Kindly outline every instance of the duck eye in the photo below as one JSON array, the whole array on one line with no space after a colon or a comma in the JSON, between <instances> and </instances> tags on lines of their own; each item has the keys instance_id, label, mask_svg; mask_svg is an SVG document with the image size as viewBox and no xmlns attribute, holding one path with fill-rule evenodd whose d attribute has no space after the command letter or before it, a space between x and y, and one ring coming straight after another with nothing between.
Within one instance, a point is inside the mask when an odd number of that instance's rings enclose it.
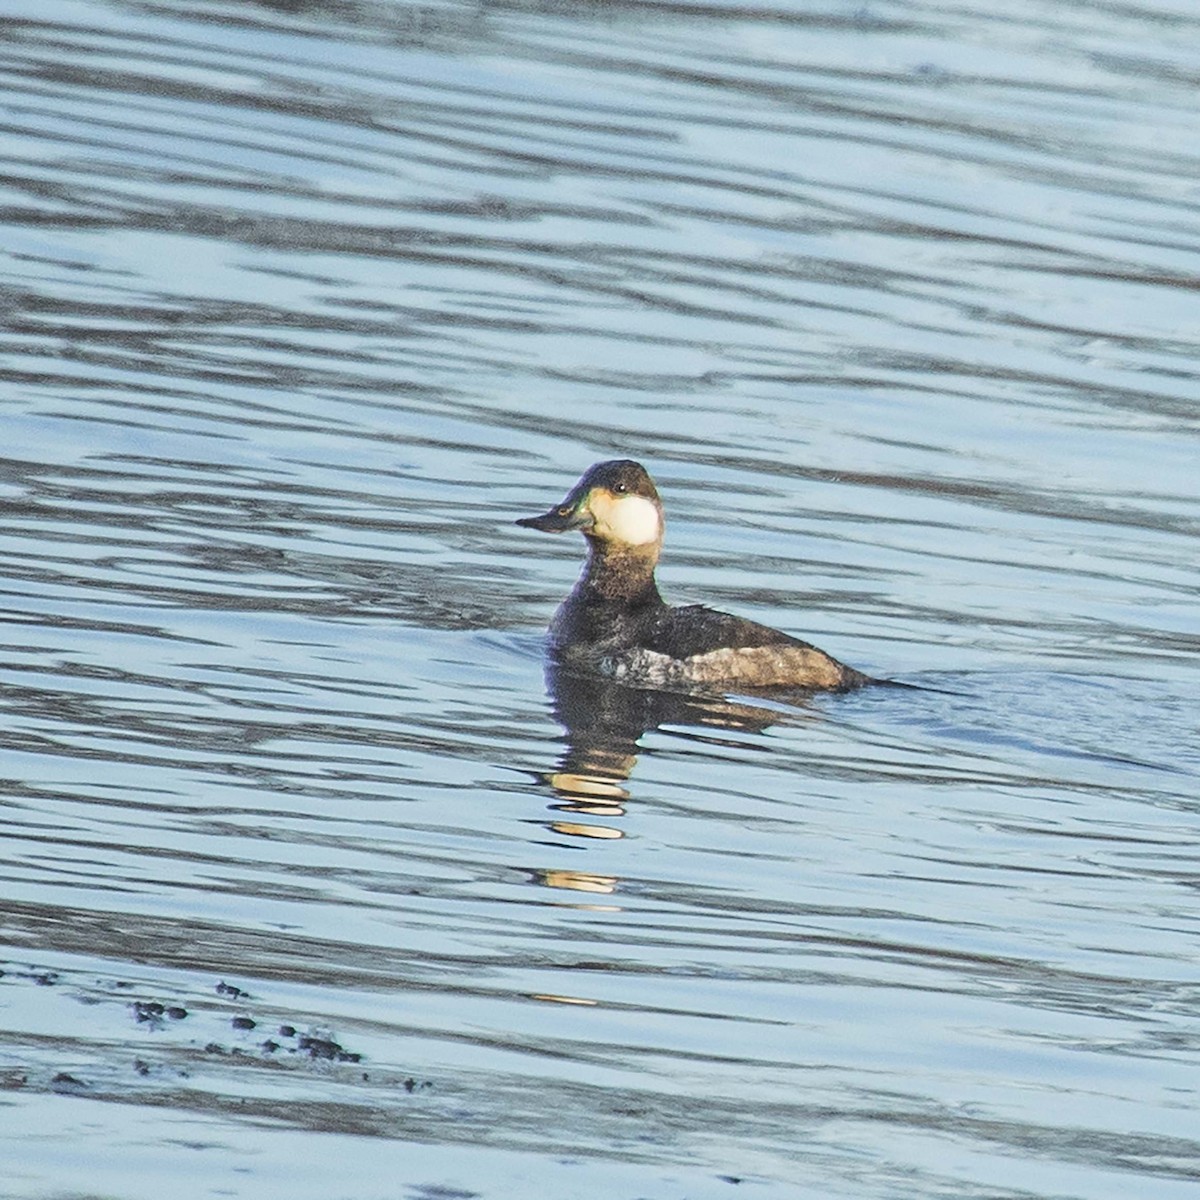
<instances>
[{"instance_id":1,"label":"duck eye","mask_svg":"<svg viewBox=\"0 0 1200 1200\"><path fill-rule=\"evenodd\" d=\"M628 485L622 482L619 482L614 485L613 491L618 494L625 494L628 490Z\"/></svg>"}]
</instances>

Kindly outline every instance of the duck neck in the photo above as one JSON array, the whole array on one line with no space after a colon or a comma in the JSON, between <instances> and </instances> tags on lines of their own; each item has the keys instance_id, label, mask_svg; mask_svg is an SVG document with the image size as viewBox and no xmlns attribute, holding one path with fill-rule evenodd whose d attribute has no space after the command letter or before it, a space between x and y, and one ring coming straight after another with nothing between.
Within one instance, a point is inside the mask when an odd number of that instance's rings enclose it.
<instances>
[{"instance_id":1,"label":"duck neck","mask_svg":"<svg viewBox=\"0 0 1200 1200\"><path fill-rule=\"evenodd\" d=\"M660 606L664 604L656 585L654 573L661 545L654 543L637 546L620 545L588 538L588 560L577 590L590 601L616 603L626 607Z\"/></svg>"}]
</instances>

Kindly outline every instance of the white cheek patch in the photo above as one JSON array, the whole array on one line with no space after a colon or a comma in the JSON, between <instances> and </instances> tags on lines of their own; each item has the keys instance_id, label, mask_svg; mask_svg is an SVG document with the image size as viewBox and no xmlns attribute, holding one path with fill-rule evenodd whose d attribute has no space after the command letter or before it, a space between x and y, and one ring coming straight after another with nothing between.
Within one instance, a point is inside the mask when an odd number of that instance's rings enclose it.
<instances>
[{"instance_id":1,"label":"white cheek patch","mask_svg":"<svg viewBox=\"0 0 1200 1200\"><path fill-rule=\"evenodd\" d=\"M604 522L614 539L625 544L634 546L650 544L658 540L661 534L659 511L652 501L640 496L631 495L615 498L604 514Z\"/></svg>"}]
</instances>

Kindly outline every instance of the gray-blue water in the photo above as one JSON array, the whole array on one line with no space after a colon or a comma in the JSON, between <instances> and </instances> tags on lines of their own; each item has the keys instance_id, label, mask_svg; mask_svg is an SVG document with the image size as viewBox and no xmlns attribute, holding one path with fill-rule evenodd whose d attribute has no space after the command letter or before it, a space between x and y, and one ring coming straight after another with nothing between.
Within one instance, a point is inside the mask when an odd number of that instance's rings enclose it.
<instances>
[{"instance_id":1,"label":"gray-blue water","mask_svg":"<svg viewBox=\"0 0 1200 1200\"><path fill-rule=\"evenodd\" d=\"M1200 1182L1200 554L1200 123L1200 10L1175 2L476 3L7 0L0 50L0 909L0 1195L24 1198L679 1198L770 1197L1183 1198ZM621 454L647 463L668 505L663 590L777 625L872 673L923 685L769 707L546 686L541 631L576 575L583 547L512 526L556 501L591 462Z\"/></svg>"}]
</instances>

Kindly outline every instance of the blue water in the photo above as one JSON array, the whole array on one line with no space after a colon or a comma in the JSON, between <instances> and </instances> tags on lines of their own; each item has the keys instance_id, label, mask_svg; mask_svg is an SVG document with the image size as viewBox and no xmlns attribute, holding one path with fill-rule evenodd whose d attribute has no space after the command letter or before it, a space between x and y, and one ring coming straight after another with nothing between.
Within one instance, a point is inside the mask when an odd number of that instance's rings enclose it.
<instances>
[{"instance_id":1,"label":"blue water","mask_svg":"<svg viewBox=\"0 0 1200 1200\"><path fill-rule=\"evenodd\" d=\"M641 1197L1175 1198L1197 1184L1200 817L1196 281L1200 274L1195 106L1200 20L1188 4L653 4L10 3L0 64L0 783L4 941L0 988L0 1193L15 1197ZM621 454L646 462L668 506L662 589L788 629L861 669L917 686L766 705L735 696L702 704L546 679L542 631L576 575L583 547L511 524L556 502L591 462Z\"/></svg>"}]
</instances>

